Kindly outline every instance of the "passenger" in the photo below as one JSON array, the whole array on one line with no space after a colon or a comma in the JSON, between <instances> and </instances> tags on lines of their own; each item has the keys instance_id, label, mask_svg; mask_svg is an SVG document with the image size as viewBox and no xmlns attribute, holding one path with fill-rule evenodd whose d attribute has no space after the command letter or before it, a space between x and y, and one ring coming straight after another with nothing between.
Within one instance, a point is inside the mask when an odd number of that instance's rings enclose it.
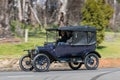
<instances>
[{"instance_id":1,"label":"passenger","mask_svg":"<svg viewBox=\"0 0 120 80\"><path fill-rule=\"evenodd\" d=\"M67 33L67 42L68 44L72 43L72 32L70 31L68 32Z\"/></svg>"},{"instance_id":2,"label":"passenger","mask_svg":"<svg viewBox=\"0 0 120 80\"><path fill-rule=\"evenodd\" d=\"M67 35L67 40L71 38L72 36L72 32L71 31L67 31L66 33Z\"/></svg>"}]
</instances>

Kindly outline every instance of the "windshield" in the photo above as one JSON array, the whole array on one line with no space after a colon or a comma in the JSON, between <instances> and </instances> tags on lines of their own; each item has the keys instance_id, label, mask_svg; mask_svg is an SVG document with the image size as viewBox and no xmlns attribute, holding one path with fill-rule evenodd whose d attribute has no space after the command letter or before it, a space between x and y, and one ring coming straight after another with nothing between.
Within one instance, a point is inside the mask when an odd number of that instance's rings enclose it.
<instances>
[{"instance_id":1,"label":"windshield","mask_svg":"<svg viewBox=\"0 0 120 80\"><path fill-rule=\"evenodd\" d=\"M56 42L58 34L58 32L56 31L46 31L46 42Z\"/></svg>"}]
</instances>

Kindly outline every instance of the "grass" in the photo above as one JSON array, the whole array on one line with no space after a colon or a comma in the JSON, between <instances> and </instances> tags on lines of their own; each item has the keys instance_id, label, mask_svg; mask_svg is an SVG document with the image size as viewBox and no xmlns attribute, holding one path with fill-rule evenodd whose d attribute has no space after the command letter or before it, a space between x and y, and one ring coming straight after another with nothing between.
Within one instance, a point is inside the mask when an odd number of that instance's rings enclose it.
<instances>
[{"instance_id":1,"label":"grass","mask_svg":"<svg viewBox=\"0 0 120 80\"><path fill-rule=\"evenodd\" d=\"M106 35L107 39L100 45L101 46L97 48L97 51L101 54L102 58L120 58L120 33L116 33L116 34L109 32L107 32Z\"/></svg>"},{"instance_id":2,"label":"grass","mask_svg":"<svg viewBox=\"0 0 120 80\"><path fill-rule=\"evenodd\" d=\"M25 43L24 42L17 44L8 43L0 44L0 58L7 58L5 57L10 58L18 58L27 53L22 51L26 49L31 49L36 47L34 46L42 46L45 40L45 37L44 36L40 38L34 38L36 37L32 38L29 38L29 42ZM114 33L110 32L106 32L107 39L106 37L105 41L100 45L101 46L97 48L97 51L101 54L102 58L120 58L120 33L118 33L115 35Z\"/></svg>"},{"instance_id":3,"label":"grass","mask_svg":"<svg viewBox=\"0 0 120 80\"><path fill-rule=\"evenodd\" d=\"M11 58L12 57L17 57L17 58L26 53L27 52L23 52L23 50L30 49L32 49L36 47L34 46L42 45L43 45L43 44L45 40L44 38L29 38L29 42L26 43L24 42L18 44L14 44L10 43L0 44L0 57L2 58L7 57Z\"/></svg>"}]
</instances>

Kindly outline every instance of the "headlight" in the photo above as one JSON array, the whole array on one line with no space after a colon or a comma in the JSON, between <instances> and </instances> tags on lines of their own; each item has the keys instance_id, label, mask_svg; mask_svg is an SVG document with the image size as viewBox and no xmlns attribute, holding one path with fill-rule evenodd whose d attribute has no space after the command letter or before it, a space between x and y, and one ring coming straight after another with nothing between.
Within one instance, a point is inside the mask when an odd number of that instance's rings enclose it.
<instances>
[{"instance_id":1,"label":"headlight","mask_svg":"<svg viewBox=\"0 0 120 80\"><path fill-rule=\"evenodd\" d=\"M33 55L38 53L39 52L35 49L31 49L33 50L28 50L29 55L30 54L34 54Z\"/></svg>"},{"instance_id":2,"label":"headlight","mask_svg":"<svg viewBox=\"0 0 120 80\"><path fill-rule=\"evenodd\" d=\"M32 53L32 50L28 50L28 53Z\"/></svg>"},{"instance_id":3,"label":"headlight","mask_svg":"<svg viewBox=\"0 0 120 80\"><path fill-rule=\"evenodd\" d=\"M36 49L33 53L33 54L37 54L38 52Z\"/></svg>"},{"instance_id":4,"label":"headlight","mask_svg":"<svg viewBox=\"0 0 120 80\"><path fill-rule=\"evenodd\" d=\"M38 47L36 47L34 51L34 54L37 54L38 52Z\"/></svg>"}]
</instances>

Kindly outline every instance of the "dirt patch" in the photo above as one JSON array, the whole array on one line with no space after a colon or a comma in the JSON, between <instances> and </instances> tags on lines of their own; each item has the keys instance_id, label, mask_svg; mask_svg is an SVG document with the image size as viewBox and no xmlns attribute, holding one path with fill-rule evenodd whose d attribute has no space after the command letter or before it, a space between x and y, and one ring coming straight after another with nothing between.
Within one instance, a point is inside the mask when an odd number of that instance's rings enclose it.
<instances>
[{"instance_id":1,"label":"dirt patch","mask_svg":"<svg viewBox=\"0 0 120 80\"><path fill-rule=\"evenodd\" d=\"M107 59L100 59L100 63L99 68L109 68L120 67L120 58L115 59L111 58Z\"/></svg>"},{"instance_id":2,"label":"dirt patch","mask_svg":"<svg viewBox=\"0 0 120 80\"><path fill-rule=\"evenodd\" d=\"M1 59L0 62L0 71L20 71L19 64L19 59ZM120 67L120 63L118 62L120 62L120 58L116 59L100 59L100 63L99 68L113 68L118 67L116 68ZM52 63L50 67L50 69L70 69L67 63L61 63L63 64L59 63ZM81 67L84 68L84 66Z\"/></svg>"},{"instance_id":3,"label":"dirt patch","mask_svg":"<svg viewBox=\"0 0 120 80\"><path fill-rule=\"evenodd\" d=\"M19 71L20 70L19 65L19 60L17 59L1 59L0 62L0 71Z\"/></svg>"},{"instance_id":4,"label":"dirt patch","mask_svg":"<svg viewBox=\"0 0 120 80\"><path fill-rule=\"evenodd\" d=\"M21 43L23 41L19 38L0 38L0 44L5 43Z\"/></svg>"}]
</instances>

